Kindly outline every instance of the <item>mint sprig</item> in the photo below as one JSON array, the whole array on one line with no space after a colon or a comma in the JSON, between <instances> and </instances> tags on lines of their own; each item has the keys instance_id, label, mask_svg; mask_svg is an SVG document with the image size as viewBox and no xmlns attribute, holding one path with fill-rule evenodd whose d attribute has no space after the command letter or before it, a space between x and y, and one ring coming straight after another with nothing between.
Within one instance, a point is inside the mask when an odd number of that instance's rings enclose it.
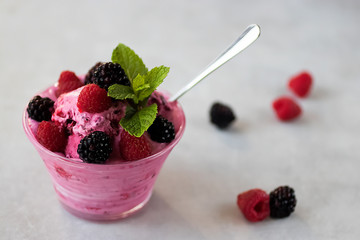
<instances>
[{"instance_id":1,"label":"mint sprig","mask_svg":"<svg viewBox=\"0 0 360 240\"><path fill-rule=\"evenodd\" d=\"M119 44L114 50L112 56L112 61L121 65L129 79L130 83L130 86L126 86L118 84L114 84L108 88L108 96L109 96L118 100L126 100L128 104L126 111L125 117L120 121L120 125L130 134L139 137L149 128L156 118L157 110L157 105L155 104L148 106L147 101L151 95L163 81L166 77L169 71L169 68L164 66L156 67L148 71L141 58L132 50L123 44Z\"/></svg>"}]
</instances>

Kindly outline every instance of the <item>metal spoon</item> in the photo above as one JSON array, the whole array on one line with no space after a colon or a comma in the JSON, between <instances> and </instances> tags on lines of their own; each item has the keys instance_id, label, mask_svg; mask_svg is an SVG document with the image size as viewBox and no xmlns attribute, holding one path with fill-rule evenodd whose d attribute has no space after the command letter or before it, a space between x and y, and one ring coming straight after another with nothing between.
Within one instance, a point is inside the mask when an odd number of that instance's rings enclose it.
<instances>
[{"instance_id":1,"label":"metal spoon","mask_svg":"<svg viewBox=\"0 0 360 240\"><path fill-rule=\"evenodd\" d=\"M260 28L257 24L249 25L236 41L231 45L219 56L211 63L209 64L207 68L196 77L190 82L176 93L175 95L170 98L170 101L175 101L177 100L206 77L211 73L228 61L246 48L254 42L260 35Z\"/></svg>"}]
</instances>

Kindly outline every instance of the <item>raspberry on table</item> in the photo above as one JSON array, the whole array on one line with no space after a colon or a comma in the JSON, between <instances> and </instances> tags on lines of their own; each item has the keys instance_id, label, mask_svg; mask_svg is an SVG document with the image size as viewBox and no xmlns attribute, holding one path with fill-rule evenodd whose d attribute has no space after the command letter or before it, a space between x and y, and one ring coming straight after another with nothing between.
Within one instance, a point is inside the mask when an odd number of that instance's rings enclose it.
<instances>
[{"instance_id":1,"label":"raspberry on table","mask_svg":"<svg viewBox=\"0 0 360 240\"><path fill-rule=\"evenodd\" d=\"M85 85L93 83L92 80L92 78L96 69L101 65L104 63L101 62L97 62L88 72L85 77Z\"/></svg>"},{"instance_id":2,"label":"raspberry on table","mask_svg":"<svg viewBox=\"0 0 360 240\"><path fill-rule=\"evenodd\" d=\"M143 134L141 137L136 137L131 135L124 130L121 134L121 138L119 144L120 153L123 158L128 161L132 161L140 159L147 157L151 155L151 146Z\"/></svg>"},{"instance_id":3,"label":"raspberry on table","mask_svg":"<svg viewBox=\"0 0 360 240\"><path fill-rule=\"evenodd\" d=\"M27 110L28 115L30 118L39 122L44 121L42 120L47 121L51 120L51 117L54 110L54 101L47 97L43 98L41 96L37 95L31 100L30 101L28 105Z\"/></svg>"},{"instance_id":4,"label":"raspberry on table","mask_svg":"<svg viewBox=\"0 0 360 240\"><path fill-rule=\"evenodd\" d=\"M289 216L295 209L296 204L297 202L295 194L295 192L292 187L286 186L281 186L270 192L269 202L270 208L270 216L273 218L284 218Z\"/></svg>"},{"instance_id":5,"label":"raspberry on table","mask_svg":"<svg viewBox=\"0 0 360 240\"><path fill-rule=\"evenodd\" d=\"M147 132L149 133L151 139L154 141L162 143L170 143L175 137L175 132L173 123L161 116L157 116L152 125L148 128Z\"/></svg>"},{"instance_id":6,"label":"raspberry on table","mask_svg":"<svg viewBox=\"0 0 360 240\"><path fill-rule=\"evenodd\" d=\"M282 121L288 121L292 120L296 118L300 115L302 111L300 107L292 98L283 96L285 97L280 97L275 100L272 105L273 108L278 118Z\"/></svg>"},{"instance_id":7,"label":"raspberry on table","mask_svg":"<svg viewBox=\"0 0 360 240\"><path fill-rule=\"evenodd\" d=\"M239 208L242 212L246 219L252 222L255 222L264 220L265 218L269 216L270 212L269 205L269 195L264 191L260 189L252 189L238 195L237 198L237 204Z\"/></svg>"},{"instance_id":8,"label":"raspberry on table","mask_svg":"<svg viewBox=\"0 0 360 240\"><path fill-rule=\"evenodd\" d=\"M236 118L235 115L230 107L224 104L217 102L213 104L210 110L210 118L211 122L221 129L224 129L228 127L235 119Z\"/></svg>"},{"instance_id":9,"label":"raspberry on table","mask_svg":"<svg viewBox=\"0 0 360 240\"><path fill-rule=\"evenodd\" d=\"M295 94L299 97L304 98L309 95L311 88L313 80L311 74L305 71L304 71L290 78L289 82L288 83L288 88Z\"/></svg>"},{"instance_id":10,"label":"raspberry on table","mask_svg":"<svg viewBox=\"0 0 360 240\"><path fill-rule=\"evenodd\" d=\"M109 87L114 84L119 84L123 85L130 86L130 82L128 78L120 64L109 62L105 63L102 63L94 70L93 75L90 81L96 84L102 88L106 90L108 90Z\"/></svg>"},{"instance_id":11,"label":"raspberry on table","mask_svg":"<svg viewBox=\"0 0 360 240\"><path fill-rule=\"evenodd\" d=\"M37 130L36 137L40 144L41 144L49 150L55 152L64 152L67 142L67 137L65 129L56 123L55 122L47 121L42 121L39 125Z\"/></svg>"},{"instance_id":12,"label":"raspberry on table","mask_svg":"<svg viewBox=\"0 0 360 240\"><path fill-rule=\"evenodd\" d=\"M56 91L56 95L59 96L64 93L66 93L74 90L82 86L83 86L83 84L74 72L68 71L63 71L60 75L58 82L58 90Z\"/></svg>"},{"instance_id":13,"label":"raspberry on table","mask_svg":"<svg viewBox=\"0 0 360 240\"><path fill-rule=\"evenodd\" d=\"M83 138L78 146L77 152L79 156L84 162L89 163L101 164L105 163L108 159L112 150L110 137L104 132L99 131L95 131Z\"/></svg>"},{"instance_id":14,"label":"raspberry on table","mask_svg":"<svg viewBox=\"0 0 360 240\"><path fill-rule=\"evenodd\" d=\"M77 107L78 107L80 112L82 112L97 113L102 112L110 108L112 102L111 98L107 96L107 92L106 90L99 87L98 85L94 84L87 84L81 91L79 95L77 103Z\"/></svg>"}]
</instances>

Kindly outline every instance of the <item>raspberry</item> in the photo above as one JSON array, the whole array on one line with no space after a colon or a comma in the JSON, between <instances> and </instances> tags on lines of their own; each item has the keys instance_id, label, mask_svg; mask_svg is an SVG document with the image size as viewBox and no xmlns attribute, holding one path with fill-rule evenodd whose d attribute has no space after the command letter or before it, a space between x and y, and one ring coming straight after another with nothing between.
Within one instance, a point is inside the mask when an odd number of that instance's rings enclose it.
<instances>
[{"instance_id":1,"label":"raspberry","mask_svg":"<svg viewBox=\"0 0 360 240\"><path fill-rule=\"evenodd\" d=\"M217 102L213 104L210 110L210 118L211 122L221 129L225 129L226 128L235 120L235 116L231 108L228 106L218 102Z\"/></svg>"},{"instance_id":2,"label":"raspberry","mask_svg":"<svg viewBox=\"0 0 360 240\"><path fill-rule=\"evenodd\" d=\"M174 125L169 121L161 116L157 116L153 123L149 128L147 131L149 133L150 137L152 140L157 142L164 143L164 142L169 143L175 138L175 134Z\"/></svg>"},{"instance_id":3,"label":"raspberry","mask_svg":"<svg viewBox=\"0 0 360 240\"><path fill-rule=\"evenodd\" d=\"M140 137L131 136L131 135L124 130L121 134L121 138L119 144L120 152L123 158L128 161L132 161L140 159L147 157L151 155L151 147L144 135Z\"/></svg>"},{"instance_id":4,"label":"raspberry","mask_svg":"<svg viewBox=\"0 0 360 240\"><path fill-rule=\"evenodd\" d=\"M77 152L79 156L84 162L91 163L101 164L105 163L109 156L112 151L111 143L110 138L106 133L99 131L95 131L83 138L78 146Z\"/></svg>"},{"instance_id":5,"label":"raspberry","mask_svg":"<svg viewBox=\"0 0 360 240\"><path fill-rule=\"evenodd\" d=\"M309 73L304 71L290 78L288 85L289 89L293 92L298 96L302 98L306 97L309 93L311 89L312 81L312 77Z\"/></svg>"},{"instance_id":6,"label":"raspberry","mask_svg":"<svg viewBox=\"0 0 360 240\"><path fill-rule=\"evenodd\" d=\"M38 95L37 94L29 103L27 109L28 116L32 119L37 121L40 122L44 120L47 121L51 120L52 113L54 110L54 101L53 101L49 98L43 98Z\"/></svg>"},{"instance_id":7,"label":"raspberry","mask_svg":"<svg viewBox=\"0 0 360 240\"><path fill-rule=\"evenodd\" d=\"M130 86L130 82L120 64L109 62L108 63L104 63L99 65L94 72L90 82L92 82L105 89L106 90L108 90L108 86L109 87L114 84L120 84L128 86Z\"/></svg>"},{"instance_id":8,"label":"raspberry","mask_svg":"<svg viewBox=\"0 0 360 240\"><path fill-rule=\"evenodd\" d=\"M260 189L252 189L238 195L237 198L237 204L240 209L247 220L254 222L261 221L268 217L270 213L269 204L269 195L264 191Z\"/></svg>"},{"instance_id":9,"label":"raspberry","mask_svg":"<svg viewBox=\"0 0 360 240\"><path fill-rule=\"evenodd\" d=\"M302 111L299 105L292 99L288 97L280 97L274 101L272 105L274 110L276 113L278 118L283 121L287 121L292 120L296 118L300 115Z\"/></svg>"},{"instance_id":10,"label":"raspberry","mask_svg":"<svg viewBox=\"0 0 360 240\"><path fill-rule=\"evenodd\" d=\"M92 78L96 69L101 65L104 63L101 62L97 62L88 72L85 77L85 84L89 84L93 83L92 80Z\"/></svg>"},{"instance_id":11,"label":"raspberry","mask_svg":"<svg viewBox=\"0 0 360 240\"><path fill-rule=\"evenodd\" d=\"M296 203L296 199L294 190L290 187L286 186L280 186L270 193L270 198L269 202L270 206L270 216L273 218L281 218L288 217L295 209Z\"/></svg>"},{"instance_id":12,"label":"raspberry","mask_svg":"<svg viewBox=\"0 0 360 240\"><path fill-rule=\"evenodd\" d=\"M98 113L106 110L110 107L112 102L110 97L107 96L107 94L106 90L99 87L98 85L94 84L87 84L81 91L78 98L77 105L79 109L80 112Z\"/></svg>"},{"instance_id":13,"label":"raspberry","mask_svg":"<svg viewBox=\"0 0 360 240\"><path fill-rule=\"evenodd\" d=\"M79 78L76 76L74 72L68 71L63 71L60 75L58 82L58 90L56 91L56 95L59 96L64 93L69 92L78 88L82 86L83 85Z\"/></svg>"},{"instance_id":14,"label":"raspberry","mask_svg":"<svg viewBox=\"0 0 360 240\"><path fill-rule=\"evenodd\" d=\"M37 130L36 137L40 144L41 144L45 147L51 151L56 152L63 152L66 146L67 142L67 136L65 132L65 129L60 126L54 122L48 121L42 121L39 125Z\"/></svg>"}]
</instances>

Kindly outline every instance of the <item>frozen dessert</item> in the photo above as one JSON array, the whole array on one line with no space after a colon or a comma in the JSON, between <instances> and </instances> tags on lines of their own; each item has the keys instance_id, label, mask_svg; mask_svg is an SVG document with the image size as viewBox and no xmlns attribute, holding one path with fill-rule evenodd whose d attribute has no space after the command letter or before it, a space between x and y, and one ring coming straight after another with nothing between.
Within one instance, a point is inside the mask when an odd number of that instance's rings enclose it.
<instances>
[{"instance_id":1,"label":"frozen dessert","mask_svg":"<svg viewBox=\"0 0 360 240\"><path fill-rule=\"evenodd\" d=\"M94 65L86 75L79 76L70 71L62 72L57 83L34 97L29 103L24 115L23 125L28 136L40 154L51 176L59 199L66 209L78 216L90 219L105 220L125 217L141 209L150 197L154 183L164 161L183 134L185 123L184 114L178 102L169 102L167 94L157 91L157 87L162 83L170 68L162 66L148 70L138 55L125 45L119 44L114 50L111 62L100 62Z\"/></svg>"},{"instance_id":2,"label":"frozen dessert","mask_svg":"<svg viewBox=\"0 0 360 240\"><path fill-rule=\"evenodd\" d=\"M82 140L94 132L101 132L106 134L110 141L108 158L104 159L104 163L109 163L120 160L138 160L133 158L127 158L127 154L121 153L125 148L125 143L120 144L123 135L132 135L127 138L143 138L145 147L150 147L150 151L141 158L154 154L175 138L175 130L178 131L181 119L177 116L178 103L167 101L167 96L155 90L167 74L168 68L162 66L151 71L141 79L140 73L148 71L141 69L139 75L132 74L136 78L128 77L120 64L112 62L107 63L98 63L90 69L86 76L77 76L71 71L62 72L56 85L36 96L31 100L27 109L29 117L29 123L33 134L46 148L46 137L56 140L58 134L38 136L38 132L42 132L42 121L52 121L61 132L67 132L63 150L60 146L57 152L68 158L91 162L84 151L79 155ZM125 126L121 126L121 120L127 120ZM127 112L136 111L131 116L127 116ZM120 145L124 147L119 149ZM127 50L125 46L121 46Z\"/></svg>"}]
</instances>

